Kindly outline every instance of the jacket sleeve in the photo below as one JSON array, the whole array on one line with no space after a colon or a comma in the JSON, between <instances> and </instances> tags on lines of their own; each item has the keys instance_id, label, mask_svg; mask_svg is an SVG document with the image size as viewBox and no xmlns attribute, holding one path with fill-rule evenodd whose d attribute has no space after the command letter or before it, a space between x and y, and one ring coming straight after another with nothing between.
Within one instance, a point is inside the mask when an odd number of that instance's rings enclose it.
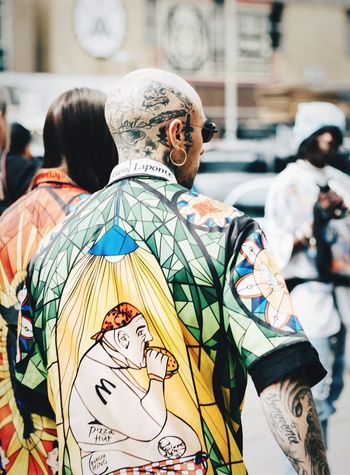
<instances>
[{"instance_id":1,"label":"jacket sleeve","mask_svg":"<svg viewBox=\"0 0 350 475\"><path fill-rule=\"evenodd\" d=\"M303 368L306 378L311 386L315 384L325 376L325 371L319 360L317 352L311 345L303 331L297 317L293 313L289 294L282 276L274 261L264 234L256 223L251 220L241 229L236 229L231 237L231 255L226 273L226 280L224 290L224 315L225 329L229 340L238 350L244 365L250 374L259 393L267 386L277 381L285 375L298 369Z\"/></svg>"},{"instance_id":2,"label":"jacket sleeve","mask_svg":"<svg viewBox=\"0 0 350 475\"><path fill-rule=\"evenodd\" d=\"M44 351L45 344L43 331L40 319L35 320L35 305L28 290L29 286L28 277L24 289L26 296L23 301L18 321L17 353L16 357L15 380L15 394L18 402L31 412L53 418L54 414L48 399L47 384L47 360Z\"/></svg>"}]
</instances>

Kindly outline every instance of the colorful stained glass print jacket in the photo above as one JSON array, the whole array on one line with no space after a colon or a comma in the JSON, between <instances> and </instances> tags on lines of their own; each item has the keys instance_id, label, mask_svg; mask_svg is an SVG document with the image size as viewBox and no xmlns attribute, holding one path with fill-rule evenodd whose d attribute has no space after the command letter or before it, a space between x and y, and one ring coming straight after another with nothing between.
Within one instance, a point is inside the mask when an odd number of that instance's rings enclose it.
<instances>
[{"instance_id":1,"label":"colorful stained glass print jacket","mask_svg":"<svg viewBox=\"0 0 350 475\"><path fill-rule=\"evenodd\" d=\"M28 262L36 250L43 236L68 214L87 194L71 182L66 175L58 169L43 169L37 174L33 184L33 191L22 197L0 217L0 474L19 475L51 475L57 462L57 439L54 421L37 414L30 414L15 398L13 389L16 348L17 318L23 293L23 288ZM24 325L24 335L30 330Z\"/></svg>"},{"instance_id":2,"label":"colorful stained glass print jacket","mask_svg":"<svg viewBox=\"0 0 350 475\"><path fill-rule=\"evenodd\" d=\"M22 312L23 328L32 328L32 333L23 329L19 341L19 360L16 377L36 396L31 399L41 407L47 397L54 410L58 427L60 468L64 474L83 475L140 473L215 474L246 474L242 458L241 410L248 371L260 391L287 373L303 365L312 385L324 376L317 355L303 333L291 309L289 297L283 279L274 265L263 234L255 222L231 207L191 192L177 184L168 168L148 160L134 160L130 163L121 164L114 170L109 186L84 202L65 222L59 233L44 245L32 262L27 283L27 293Z\"/></svg>"}]
</instances>

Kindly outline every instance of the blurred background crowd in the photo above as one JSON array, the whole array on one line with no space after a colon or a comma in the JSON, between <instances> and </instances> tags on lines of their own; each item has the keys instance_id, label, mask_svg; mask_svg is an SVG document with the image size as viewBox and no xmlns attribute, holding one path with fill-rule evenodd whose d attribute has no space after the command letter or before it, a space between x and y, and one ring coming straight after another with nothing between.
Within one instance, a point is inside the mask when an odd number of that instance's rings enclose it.
<instances>
[{"instance_id":1,"label":"blurred background crowd","mask_svg":"<svg viewBox=\"0 0 350 475\"><path fill-rule=\"evenodd\" d=\"M276 173L284 167L284 160L295 152L291 131L298 103L313 101L329 101L339 106L349 119L350 113L350 93L347 80L350 67L350 0L287 0L281 1L259 0L101 0L0 0L0 85L7 87L11 95L10 122L19 122L31 132L33 138L31 146L33 156L42 154L41 138L43 122L48 106L57 95L71 87L81 86L94 87L108 93L116 77L139 67L157 67L174 71L185 77L196 89L202 98L207 116L218 124L220 137L210 148L203 161L198 188L219 199L225 199L235 187L236 183L260 177L262 173ZM261 214L261 201L264 197L263 184L257 183L257 203L246 203L254 213ZM205 179L208 172L220 173L215 181ZM246 200L239 189L234 195L234 199Z\"/></svg>"},{"instance_id":2,"label":"blurred background crowd","mask_svg":"<svg viewBox=\"0 0 350 475\"><path fill-rule=\"evenodd\" d=\"M344 114L344 142L334 153L332 165L350 175L349 149L350 91L350 0L25 0L0 0L0 84L9 92L9 105L6 112L9 125L10 146L6 158L6 199L2 204L4 208L24 193L42 162L43 148L42 133L45 116L49 105L58 95L72 87L92 87L108 93L116 79L131 70L143 67L156 67L176 72L190 82L202 97L206 115L217 124L219 135L207 146L194 187L197 191L236 206L264 224L265 203L274 178L290 163L296 160L297 145L293 133L294 121L300 102L327 102L336 105ZM350 405L344 402L350 394L348 373L345 390L340 401L341 415L339 430L331 429L330 447L335 475L346 475L347 469L342 454L341 444L350 428ZM260 439L252 436L246 443L246 452L252 475L268 475L260 467L268 456ZM260 434L261 428L249 429L250 434ZM253 410L250 425L257 424ZM281 470L277 462L275 475ZM248 404L254 404L248 396Z\"/></svg>"}]
</instances>

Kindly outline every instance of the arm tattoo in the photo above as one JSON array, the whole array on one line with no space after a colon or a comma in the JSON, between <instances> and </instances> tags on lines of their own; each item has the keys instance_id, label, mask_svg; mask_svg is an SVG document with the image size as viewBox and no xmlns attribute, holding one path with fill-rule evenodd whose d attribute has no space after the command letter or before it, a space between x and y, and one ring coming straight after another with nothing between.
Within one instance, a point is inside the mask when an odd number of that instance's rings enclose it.
<instances>
[{"instance_id":1,"label":"arm tattoo","mask_svg":"<svg viewBox=\"0 0 350 475\"><path fill-rule=\"evenodd\" d=\"M330 475L319 422L310 388L301 378L287 378L277 383L270 386L261 393L261 398L264 410L269 426L276 440L292 464L297 474L302 475Z\"/></svg>"}]
</instances>

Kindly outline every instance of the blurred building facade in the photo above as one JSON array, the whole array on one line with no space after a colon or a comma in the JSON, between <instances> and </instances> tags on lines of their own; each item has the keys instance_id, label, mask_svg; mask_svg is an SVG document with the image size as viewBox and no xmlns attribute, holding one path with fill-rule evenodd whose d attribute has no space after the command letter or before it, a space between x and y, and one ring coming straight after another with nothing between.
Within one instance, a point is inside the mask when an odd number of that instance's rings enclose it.
<instances>
[{"instance_id":1,"label":"blurred building facade","mask_svg":"<svg viewBox=\"0 0 350 475\"><path fill-rule=\"evenodd\" d=\"M211 0L0 0L0 70L19 73L40 72L69 75L73 74L118 76L138 67L158 67L172 70L187 78L197 89L203 98L207 114L224 126L225 85L229 84L237 90L238 115L239 121L267 123L292 120L297 102L312 99L331 100L347 110L350 94L347 78L350 74L350 0Z\"/></svg>"}]
</instances>

